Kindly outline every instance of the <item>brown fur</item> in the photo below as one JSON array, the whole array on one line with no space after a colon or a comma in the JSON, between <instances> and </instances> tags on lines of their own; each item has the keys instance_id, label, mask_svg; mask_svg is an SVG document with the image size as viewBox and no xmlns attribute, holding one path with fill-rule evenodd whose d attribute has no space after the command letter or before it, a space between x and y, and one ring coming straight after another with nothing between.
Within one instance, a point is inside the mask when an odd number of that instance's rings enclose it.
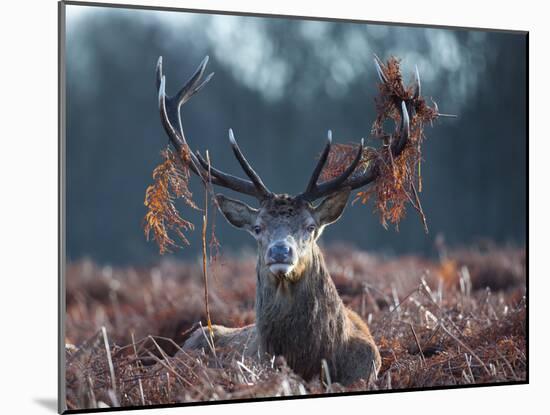
<instances>
[{"instance_id":1,"label":"brown fur","mask_svg":"<svg viewBox=\"0 0 550 415\"><path fill-rule=\"evenodd\" d=\"M256 324L237 329L231 329L221 326L214 326L215 346L235 349L248 356L282 355L294 371L306 379L310 379L321 374L321 360L326 358L332 380L345 384L350 384L359 379L367 380L378 372L381 362L381 358L368 327L356 313L345 307L327 270L320 250L314 242L312 249L310 260L302 274L294 277L295 281L288 281L269 275L262 263L261 255L257 267L258 274L256 296ZM199 329L185 342L184 349L192 349L203 348L209 350L204 334Z\"/></svg>"}]
</instances>

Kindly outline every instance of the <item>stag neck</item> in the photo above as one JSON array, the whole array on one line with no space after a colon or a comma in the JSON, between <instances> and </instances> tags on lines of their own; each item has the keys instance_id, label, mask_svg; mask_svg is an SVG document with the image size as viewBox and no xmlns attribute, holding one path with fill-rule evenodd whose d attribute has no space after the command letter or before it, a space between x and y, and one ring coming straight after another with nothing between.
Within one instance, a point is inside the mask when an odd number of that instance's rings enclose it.
<instances>
[{"instance_id":1,"label":"stag neck","mask_svg":"<svg viewBox=\"0 0 550 415\"><path fill-rule=\"evenodd\" d=\"M323 358L333 362L335 353L348 341L349 325L344 305L336 290L325 264L323 256L316 244L310 262L297 282L284 285L277 285L270 281L267 274L267 269L260 266L262 261L258 261L258 276L256 298L256 325L260 350L272 355L283 355L290 366L307 379L318 373L318 364ZM330 367L334 374L335 367ZM308 347L304 348L305 343Z\"/></svg>"},{"instance_id":2,"label":"stag neck","mask_svg":"<svg viewBox=\"0 0 550 415\"><path fill-rule=\"evenodd\" d=\"M291 308L306 306L314 306L309 300L313 298L325 297L328 301L323 302L327 312L343 312L343 303L338 294L325 262L324 257L316 242L313 241L310 258L302 259L303 263L297 265L295 272L288 277L280 278L273 276L265 262L262 255L258 255L257 268L256 305L257 315L261 315L258 309L269 303L274 307L286 312L285 307ZM313 295L312 291L320 291Z\"/></svg>"}]
</instances>

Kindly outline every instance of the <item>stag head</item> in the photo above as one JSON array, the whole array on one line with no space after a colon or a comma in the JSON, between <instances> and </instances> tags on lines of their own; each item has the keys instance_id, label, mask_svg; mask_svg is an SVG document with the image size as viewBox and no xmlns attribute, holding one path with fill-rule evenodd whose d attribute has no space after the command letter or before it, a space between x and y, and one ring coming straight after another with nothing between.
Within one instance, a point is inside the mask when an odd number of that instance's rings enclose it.
<instances>
[{"instance_id":1,"label":"stag head","mask_svg":"<svg viewBox=\"0 0 550 415\"><path fill-rule=\"evenodd\" d=\"M314 206L305 199L286 195L274 195L261 201L258 209L252 208L243 202L228 198L222 195L217 195L218 204L226 219L233 225L250 233L258 241L259 267L266 268L275 276L293 279L298 278L311 260L317 241L326 225L333 223L340 217L346 205L351 190L348 186L328 196L318 206Z\"/></svg>"},{"instance_id":2,"label":"stag head","mask_svg":"<svg viewBox=\"0 0 550 415\"><path fill-rule=\"evenodd\" d=\"M184 134L179 108L186 102L210 80L213 73L201 81L208 61L206 57L189 80L178 93L171 97L167 96L165 90L165 77L162 72L162 56L157 63L157 86L161 119L171 143L179 154L189 154L188 164L191 171L202 179L207 186L214 185L255 197L259 203L259 208L252 207L241 201L229 198L220 194L216 195L217 205L229 223L250 233L258 243L258 265L269 272L273 277L293 281L299 278L318 250L316 242L326 226L335 222L341 217L352 190L366 186L377 178L378 172L375 166L367 169L358 168L366 151L362 140L358 145L353 160L340 175L318 183L332 147L332 135L329 130L328 139L304 191L296 196L272 193L247 161L237 143L232 130L229 130L229 139L232 150L248 179L240 178L216 169L198 152L194 153L190 150ZM400 123L386 144L394 157L398 157L405 147L409 136L409 108L413 108L412 103L420 94L420 83L417 71L415 84L411 98L395 104L400 114ZM377 58L375 62L377 73L382 83L388 82ZM322 198L319 204L314 203Z\"/></svg>"}]
</instances>

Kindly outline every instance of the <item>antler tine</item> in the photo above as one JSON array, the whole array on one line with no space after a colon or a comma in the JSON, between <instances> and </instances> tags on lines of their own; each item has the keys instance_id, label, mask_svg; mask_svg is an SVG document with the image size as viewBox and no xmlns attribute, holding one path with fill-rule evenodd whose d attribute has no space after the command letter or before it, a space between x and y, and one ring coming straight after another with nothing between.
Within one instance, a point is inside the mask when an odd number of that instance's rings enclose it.
<instances>
[{"instance_id":1,"label":"antler tine","mask_svg":"<svg viewBox=\"0 0 550 415\"><path fill-rule=\"evenodd\" d=\"M245 172L257 189L260 194L264 197L268 197L272 194L262 181L260 177L254 170L250 165L241 151L238 145L234 136L233 130L230 127L229 132L229 140L232 147L234 153L241 166Z\"/></svg>"},{"instance_id":2,"label":"antler tine","mask_svg":"<svg viewBox=\"0 0 550 415\"><path fill-rule=\"evenodd\" d=\"M361 139L356 155L352 163L338 176L330 180L317 185L317 192L322 196L327 195L334 192L342 187L348 187L344 183L352 174L358 165L362 158L364 147L364 139ZM315 197L318 198L319 196Z\"/></svg>"},{"instance_id":3,"label":"antler tine","mask_svg":"<svg viewBox=\"0 0 550 415\"><path fill-rule=\"evenodd\" d=\"M401 114L400 135L398 140L394 144L393 142L391 150L393 156L396 157L402 152L409 138L410 132L409 117L405 101L402 101L400 110ZM350 186L352 190L360 188L374 181L378 175L377 169L371 167L364 174L350 178L344 185Z\"/></svg>"},{"instance_id":4,"label":"antler tine","mask_svg":"<svg viewBox=\"0 0 550 415\"><path fill-rule=\"evenodd\" d=\"M171 97L166 95L166 79L162 70L162 66L163 60L161 55L157 61L156 74L156 83L158 92L159 106L162 124L176 150L180 153L183 147L188 145L183 131L180 113L180 106L210 80L213 74L210 74L201 84L197 86L208 62L208 56L205 57L191 78L175 96ZM191 168L196 174L200 175L200 171L197 165L197 161L191 152Z\"/></svg>"},{"instance_id":5,"label":"antler tine","mask_svg":"<svg viewBox=\"0 0 550 415\"><path fill-rule=\"evenodd\" d=\"M308 186L305 192L297 196L308 201L313 201L319 198L334 192L343 187L348 187L345 183L346 181L352 174L358 165L362 158L364 147L364 140L361 139L360 145L353 161L340 175L332 179L319 184L318 185L316 180L313 187ZM321 163L319 161L316 167L316 169L318 168ZM325 148L329 147L330 141Z\"/></svg>"},{"instance_id":6,"label":"antler tine","mask_svg":"<svg viewBox=\"0 0 550 415\"><path fill-rule=\"evenodd\" d=\"M329 155L332 143L332 131L328 129L327 136L327 142L313 172L309 181L306 189L305 194L312 193L316 187L318 179L325 165Z\"/></svg>"},{"instance_id":7,"label":"antler tine","mask_svg":"<svg viewBox=\"0 0 550 415\"><path fill-rule=\"evenodd\" d=\"M174 109L165 93L165 85L166 81L164 76L161 74L158 91L159 109L160 111L161 121L166 132L174 148L180 153L183 147L186 143L181 131L177 131L171 121L176 115L179 122L179 115Z\"/></svg>"},{"instance_id":8,"label":"antler tine","mask_svg":"<svg viewBox=\"0 0 550 415\"><path fill-rule=\"evenodd\" d=\"M162 80L163 75L162 70L162 64L163 60L162 56L159 56L156 67L156 84L157 92L160 92L160 88Z\"/></svg>"},{"instance_id":9,"label":"antler tine","mask_svg":"<svg viewBox=\"0 0 550 415\"><path fill-rule=\"evenodd\" d=\"M420 97L421 93L421 85L419 72L418 67L419 66L415 65L415 79L414 92L413 99L417 99Z\"/></svg>"},{"instance_id":10,"label":"antler tine","mask_svg":"<svg viewBox=\"0 0 550 415\"><path fill-rule=\"evenodd\" d=\"M410 132L410 122L406 104L404 100L401 103L401 116L400 135L399 139L396 144L392 149L392 155L396 156L400 154L409 138Z\"/></svg>"},{"instance_id":11,"label":"antler tine","mask_svg":"<svg viewBox=\"0 0 550 415\"><path fill-rule=\"evenodd\" d=\"M212 182L223 187L231 188L233 190L256 197L258 196L258 192L255 186L249 181L224 172L214 167L206 161L198 151L195 154L201 166L205 171L210 173Z\"/></svg>"},{"instance_id":12,"label":"antler tine","mask_svg":"<svg viewBox=\"0 0 550 415\"><path fill-rule=\"evenodd\" d=\"M206 66L209 60L208 54L201 62L197 68L195 72L186 83L174 97L174 99L178 102L178 106L180 106L186 102L206 84L212 77L215 73L211 73L203 80L205 81L200 82L206 68Z\"/></svg>"},{"instance_id":13,"label":"antler tine","mask_svg":"<svg viewBox=\"0 0 550 415\"><path fill-rule=\"evenodd\" d=\"M183 129L180 112L180 107L186 102L205 85L212 78L213 73L209 74L205 79L201 81L203 75L208 61L208 56L206 56L190 78L177 94L171 97L166 95L166 79L162 71L162 57L159 57L156 69L156 84L158 92L158 96L161 121L171 143L178 153L181 154L183 149L188 146ZM259 181L260 186L253 182L236 177L212 168L203 160L190 151L190 161L189 166L191 171L203 179L201 180L206 180L206 174L209 168L212 175L210 178L211 183L217 185L228 188L237 192L247 194L260 199L264 198L269 193L259 178L256 177ZM252 172L254 171L248 166Z\"/></svg>"},{"instance_id":14,"label":"antler tine","mask_svg":"<svg viewBox=\"0 0 550 415\"><path fill-rule=\"evenodd\" d=\"M385 74L382 68L382 64L383 65L381 61L375 53L374 57L374 61L376 70L381 83L388 83L388 79Z\"/></svg>"}]
</instances>

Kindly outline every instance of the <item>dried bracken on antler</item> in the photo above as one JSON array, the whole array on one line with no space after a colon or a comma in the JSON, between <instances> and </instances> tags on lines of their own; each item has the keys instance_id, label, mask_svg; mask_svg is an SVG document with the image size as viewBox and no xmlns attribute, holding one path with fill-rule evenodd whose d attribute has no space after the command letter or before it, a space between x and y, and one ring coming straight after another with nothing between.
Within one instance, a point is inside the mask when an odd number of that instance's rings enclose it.
<instances>
[{"instance_id":1,"label":"dried bracken on antler","mask_svg":"<svg viewBox=\"0 0 550 415\"><path fill-rule=\"evenodd\" d=\"M331 150L328 156L327 161L321 173L320 178L321 181L328 181L342 174L345 170L353 161L356 156L357 150L357 144L349 144L337 143L332 145ZM372 148L365 147L363 151L362 157L360 162L353 174L353 177L360 173L367 171L371 161L375 156Z\"/></svg>"},{"instance_id":2,"label":"dried bracken on antler","mask_svg":"<svg viewBox=\"0 0 550 415\"><path fill-rule=\"evenodd\" d=\"M181 199L189 206L196 209L197 207L192 199L192 194L189 189L189 163L190 157L188 147L183 146L181 155L177 156L169 147L162 152L163 162L155 168L152 175L154 183L147 187L144 203L147 209L147 213L144 219L144 230L148 241L151 231L153 234L153 238L158 245L161 254L171 252L170 248L179 246L173 237L168 234L173 232L182 243L189 244L184 232L195 229L193 224L181 217L175 205L176 199Z\"/></svg>"},{"instance_id":3,"label":"dried bracken on antler","mask_svg":"<svg viewBox=\"0 0 550 415\"><path fill-rule=\"evenodd\" d=\"M392 56L385 65L376 58L380 79L379 94L376 100L377 117L373 124L371 133L374 138L382 140L383 145L379 148L365 148L361 162L353 175L363 173L373 162L378 176L367 189L357 193L357 199L364 203L374 196L375 209L379 212L382 225L387 228L388 222L397 226L405 214L407 201L419 212L427 233L426 219L422 209L418 195L422 189L420 165L422 158L422 143L425 137L423 131L425 124L433 122L439 115L436 104L434 109L428 106L425 100L420 94L420 83L417 71L416 76L417 82L408 88L404 86L400 70L400 61ZM391 150L391 142L393 135L385 132L383 126L386 119L392 119L398 126L401 122L400 107L402 102L406 103L409 120L409 137L401 153L396 158ZM322 175L324 181L334 177L349 164L354 155L355 150L353 145L340 144L334 145Z\"/></svg>"}]
</instances>

